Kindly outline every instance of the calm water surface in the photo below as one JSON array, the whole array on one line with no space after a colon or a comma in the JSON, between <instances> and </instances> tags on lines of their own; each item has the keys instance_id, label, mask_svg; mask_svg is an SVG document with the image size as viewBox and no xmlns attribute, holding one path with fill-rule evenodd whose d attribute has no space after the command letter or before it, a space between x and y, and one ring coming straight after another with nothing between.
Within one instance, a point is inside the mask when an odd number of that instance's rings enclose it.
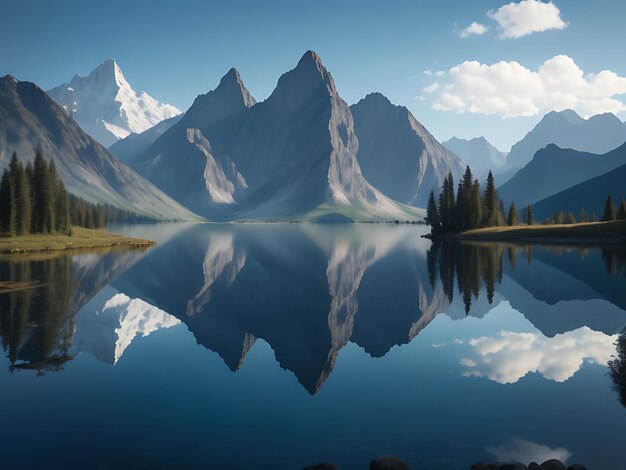
<instances>
[{"instance_id":1,"label":"calm water surface","mask_svg":"<svg viewBox=\"0 0 626 470\"><path fill-rule=\"evenodd\" d=\"M617 339L626 325L626 249L489 245L434 245L419 236L425 229L411 225L268 225L168 225L121 227L125 232L159 241L157 246L146 251L109 251L53 257L7 258L0 260L0 280L41 281L38 288L0 295L0 335L4 352L0 365L0 441L3 468L177 468L296 469L321 461L332 461L344 469L366 468L370 459L387 453L401 456L416 469L464 469L477 460L541 461L553 457L587 464L590 470L625 469L626 447L626 391L618 389L626 380L608 372Z\"/></svg>"}]
</instances>

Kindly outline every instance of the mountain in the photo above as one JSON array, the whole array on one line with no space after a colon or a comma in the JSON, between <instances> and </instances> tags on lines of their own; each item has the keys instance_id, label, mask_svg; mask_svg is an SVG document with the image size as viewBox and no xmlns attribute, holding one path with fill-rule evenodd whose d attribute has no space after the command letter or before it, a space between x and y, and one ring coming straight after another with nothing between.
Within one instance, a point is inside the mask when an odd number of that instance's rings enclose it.
<instances>
[{"instance_id":1,"label":"mountain","mask_svg":"<svg viewBox=\"0 0 626 470\"><path fill-rule=\"evenodd\" d=\"M41 149L46 159L54 158L59 174L70 192L91 202L106 203L143 215L158 219L197 220L198 217L167 196L127 166L121 163L101 145L88 135L42 90L33 83L21 82L10 76L0 78L0 170L6 167L13 152L17 152L22 161L32 161L35 149Z\"/></svg>"},{"instance_id":2,"label":"mountain","mask_svg":"<svg viewBox=\"0 0 626 470\"><path fill-rule=\"evenodd\" d=\"M626 198L626 164L608 172L578 184L538 202L532 207L536 219L541 220L561 210L565 213L570 211L578 218L580 211L584 208L590 219L594 211L601 219L607 197L610 193L617 206L622 198Z\"/></svg>"},{"instance_id":3,"label":"mountain","mask_svg":"<svg viewBox=\"0 0 626 470\"><path fill-rule=\"evenodd\" d=\"M488 142L484 137L477 137L468 140L453 137L441 144L462 159L472 170L474 174L482 181L487 175L489 171L496 172L505 165L507 153L499 150Z\"/></svg>"},{"instance_id":4,"label":"mountain","mask_svg":"<svg viewBox=\"0 0 626 470\"><path fill-rule=\"evenodd\" d=\"M626 140L626 127L614 114L606 113L593 116L588 119L583 119L575 111L568 109L560 112L551 112L545 115L539 123L521 140L513 145L507 157L507 163L503 171L524 167L533 157L537 151L552 143L562 148L569 148L581 151L600 154L605 153L623 144Z\"/></svg>"},{"instance_id":5,"label":"mountain","mask_svg":"<svg viewBox=\"0 0 626 470\"><path fill-rule=\"evenodd\" d=\"M168 194L188 207L194 207L197 211L214 216L225 205L235 205L235 197L241 197L241 192L247 188L246 182L230 158L230 151L235 134L246 111L256 103L243 84L236 69L231 69L222 79L216 89L203 95L198 96L186 114L143 152L133 157L129 157L128 163L139 172Z\"/></svg>"},{"instance_id":6,"label":"mountain","mask_svg":"<svg viewBox=\"0 0 626 470\"><path fill-rule=\"evenodd\" d=\"M223 77L216 89L198 97L182 119L169 129L142 153L130 159L129 164L170 196L208 218L219 220L330 220L413 219L423 216L423 212L394 202L368 183L361 173L357 159L358 144L349 107L339 95L331 76L315 53L309 50L301 59L295 68L281 76L275 89L267 100L257 104L244 85L238 72L233 68Z\"/></svg>"},{"instance_id":7,"label":"mountain","mask_svg":"<svg viewBox=\"0 0 626 470\"><path fill-rule=\"evenodd\" d=\"M146 93L133 91L115 60L108 59L93 70L87 77L75 76L69 83L65 83L48 91L49 95L71 116L77 121L81 128L106 147L130 134L143 132L158 123L181 113L178 109L173 106L159 102Z\"/></svg>"},{"instance_id":8,"label":"mountain","mask_svg":"<svg viewBox=\"0 0 626 470\"><path fill-rule=\"evenodd\" d=\"M500 196L504 201L506 208L513 200L519 208L534 203L584 181L612 170L626 163L626 144L605 154L601 155L560 148L553 144L551 144L536 153L532 160L512 178L498 189ZM601 191L602 198L606 198L606 191ZM595 193L588 193L586 197L593 197Z\"/></svg>"},{"instance_id":9,"label":"mountain","mask_svg":"<svg viewBox=\"0 0 626 470\"><path fill-rule=\"evenodd\" d=\"M148 147L154 143L158 138L181 119L184 116L181 114L162 121L150 128L140 133L133 133L124 138L117 141L107 149L122 162L127 162L131 160L136 156L146 151Z\"/></svg>"},{"instance_id":10,"label":"mountain","mask_svg":"<svg viewBox=\"0 0 626 470\"><path fill-rule=\"evenodd\" d=\"M371 93L350 108L354 121L354 128L359 144L357 159L364 177L375 187L394 200L414 206L425 207L431 190L438 192L444 179L451 170L457 179L463 171L463 164L453 153L440 144L412 114L406 107L394 105L381 93Z\"/></svg>"}]
</instances>

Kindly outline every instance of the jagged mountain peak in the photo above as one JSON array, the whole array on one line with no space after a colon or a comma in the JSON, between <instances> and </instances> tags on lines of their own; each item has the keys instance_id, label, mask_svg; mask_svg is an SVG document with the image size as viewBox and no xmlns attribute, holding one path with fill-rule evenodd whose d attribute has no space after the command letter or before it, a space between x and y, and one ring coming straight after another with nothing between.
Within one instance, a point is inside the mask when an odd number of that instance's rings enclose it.
<instances>
[{"instance_id":1,"label":"jagged mountain peak","mask_svg":"<svg viewBox=\"0 0 626 470\"><path fill-rule=\"evenodd\" d=\"M107 59L90 72L85 78L76 74L72 80L48 91L49 95L89 134L105 146L109 146L132 133L141 133L159 122L182 113L173 106L159 102L144 92L136 92L127 81L115 59Z\"/></svg>"},{"instance_id":2,"label":"jagged mountain peak","mask_svg":"<svg viewBox=\"0 0 626 470\"><path fill-rule=\"evenodd\" d=\"M10 83L17 84L18 82L18 81L15 76L9 75L7 74L1 78L2 82L7 83L7 84Z\"/></svg>"},{"instance_id":3,"label":"jagged mountain peak","mask_svg":"<svg viewBox=\"0 0 626 470\"><path fill-rule=\"evenodd\" d=\"M243 103L246 107L250 107L257 103L255 99L254 99L245 85L238 70L233 67L224 75L215 91L231 90L241 96Z\"/></svg>"},{"instance_id":4,"label":"jagged mountain peak","mask_svg":"<svg viewBox=\"0 0 626 470\"><path fill-rule=\"evenodd\" d=\"M278 83L274 91L268 100L276 99L289 100L295 100L294 105L299 106L305 100L314 93L321 91L326 94L336 96L337 92L334 81L331 75L323 64L320 57L314 52L309 50L300 59L295 68L285 73L279 78Z\"/></svg>"},{"instance_id":5,"label":"jagged mountain peak","mask_svg":"<svg viewBox=\"0 0 626 470\"><path fill-rule=\"evenodd\" d=\"M182 128L192 127L197 128L203 131L214 123L230 116L236 115L246 109L255 105L256 101L245 86L239 73L236 68L231 68L221 79L217 87L213 90L198 96L183 117L179 125Z\"/></svg>"},{"instance_id":6,"label":"jagged mountain peak","mask_svg":"<svg viewBox=\"0 0 626 470\"><path fill-rule=\"evenodd\" d=\"M577 112L572 109L568 108L560 111L551 111L546 114L542 119L543 120L560 119L565 118L572 122L575 122L584 120Z\"/></svg>"},{"instance_id":7,"label":"jagged mountain peak","mask_svg":"<svg viewBox=\"0 0 626 470\"><path fill-rule=\"evenodd\" d=\"M393 105L389 99L386 96L379 92L371 92L364 97L358 102L365 102L380 103L389 105Z\"/></svg>"}]
</instances>

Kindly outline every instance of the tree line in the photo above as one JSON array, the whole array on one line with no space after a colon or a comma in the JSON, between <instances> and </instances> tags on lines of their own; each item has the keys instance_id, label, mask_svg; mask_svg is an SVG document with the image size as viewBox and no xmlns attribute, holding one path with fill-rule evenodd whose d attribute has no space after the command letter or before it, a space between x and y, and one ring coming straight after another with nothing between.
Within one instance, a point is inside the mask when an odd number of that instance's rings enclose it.
<instances>
[{"instance_id":1,"label":"tree line","mask_svg":"<svg viewBox=\"0 0 626 470\"><path fill-rule=\"evenodd\" d=\"M454 233L482 227L509 225L519 225L521 218L514 203L506 214L503 202L498 194L492 172L489 172L483 192L479 181L473 177L471 169L468 165L455 193L453 176L451 172L444 179L437 203L433 190L430 194L427 209L426 222L430 225L433 234ZM524 219L527 224L534 224L532 210L529 205L524 212Z\"/></svg>"},{"instance_id":2,"label":"tree line","mask_svg":"<svg viewBox=\"0 0 626 470\"><path fill-rule=\"evenodd\" d=\"M108 223L120 221L144 221L142 217L107 204L94 204L68 193L62 180L59 176L53 159L48 163L41 152L36 152L34 162L23 165L14 152L8 167L4 171L0 180L0 232L10 236L36 233L47 234L62 234L71 235L71 226L79 226L89 228L102 228Z\"/></svg>"},{"instance_id":3,"label":"tree line","mask_svg":"<svg viewBox=\"0 0 626 470\"><path fill-rule=\"evenodd\" d=\"M430 194L427 209L426 221L431 227L431 234L438 235L449 233L456 233L483 227L529 225L534 225L535 221L531 205L525 207L522 218L516 206L513 201L507 211L498 194L492 172L489 172L484 191L482 191L479 181L473 177L471 169L468 165L455 193L453 176L451 172L444 179L439 196L437 201L433 190ZM590 218L583 208L577 220L572 211L566 214L562 211L558 211L553 216L543 220L541 224L571 224L579 222L599 221L594 211ZM618 210L610 194L606 201L601 221L610 221L620 219L626 219L626 200L622 199Z\"/></svg>"}]
</instances>

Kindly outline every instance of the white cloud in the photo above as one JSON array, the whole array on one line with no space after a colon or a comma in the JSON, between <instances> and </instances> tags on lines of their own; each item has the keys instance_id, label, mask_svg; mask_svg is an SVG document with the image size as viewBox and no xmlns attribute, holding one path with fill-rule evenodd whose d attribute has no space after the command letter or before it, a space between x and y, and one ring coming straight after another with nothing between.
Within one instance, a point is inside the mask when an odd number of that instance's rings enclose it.
<instances>
[{"instance_id":1,"label":"white cloud","mask_svg":"<svg viewBox=\"0 0 626 470\"><path fill-rule=\"evenodd\" d=\"M436 76L440 77L445 75L445 71L439 70L440 71L436 71L435 74Z\"/></svg>"},{"instance_id":2,"label":"white cloud","mask_svg":"<svg viewBox=\"0 0 626 470\"><path fill-rule=\"evenodd\" d=\"M515 61L503 61L492 64L483 64L477 61L466 61L450 69L445 79L439 80L433 104L434 109L462 113L466 112L507 117L532 116L554 110L558 111L568 108L574 109L585 117L604 112L618 113L626 110L626 101L618 95L626 94L626 79L609 70L585 74L571 57L564 55L558 55L546 61L535 71L528 68Z\"/></svg>"},{"instance_id":3,"label":"white cloud","mask_svg":"<svg viewBox=\"0 0 626 470\"><path fill-rule=\"evenodd\" d=\"M440 85L436 82L433 83L423 88L422 91L428 93L432 93L436 91L439 87Z\"/></svg>"},{"instance_id":4,"label":"white cloud","mask_svg":"<svg viewBox=\"0 0 626 470\"><path fill-rule=\"evenodd\" d=\"M473 35L482 35L486 33L489 29L487 26L477 22L472 22L471 24L457 33L461 38L466 38Z\"/></svg>"},{"instance_id":5,"label":"white cloud","mask_svg":"<svg viewBox=\"0 0 626 470\"><path fill-rule=\"evenodd\" d=\"M428 76L432 76L433 74L432 70L428 69L426 70L424 70L423 73Z\"/></svg>"},{"instance_id":6,"label":"white cloud","mask_svg":"<svg viewBox=\"0 0 626 470\"><path fill-rule=\"evenodd\" d=\"M471 359L465 358L460 361L460 363L461 365L472 368L477 366L477 363Z\"/></svg>"},{"instance_id":7,"label":"white cloud","mask_svg":"<svg viewBox=\"0 0 626 470\"><path fill-rule=\"evenodd\" d=\"M462 375L470 377L486 377L495 382L503 384L516 382L529 373L537 372L547 379L559 382L564 382L573 376L581 367L586 358L598 364L606 365L614 352L617 335L611 336L594 331L587 327L583 327L576 330L548 338L539 333L521 333L502 331L495 337L480 337L468 341L474 356L461 359L461 364L468 368Z\"/></svg>"},{"instance_id":8,"label":"white cloud","mask_svg":"<svg viewBox=\"0 0 626 470\"><path fill-rule=\"evenodd\" d=\"M523 0L518 3L512 2L499 8L497 11L490 10L487 15L498 23L500 31L499 37L504 38L517 38L538 32L554 29L561 30L567 27L568 23L563 20L559 9L554 3L550 2L546 3L536 0Z\"/></svg>"},{"instance_id":9,"label":"white cloud","mask_svg":"<svg viewBox=\"0 0 626 470\"><path fill-rule=\"evenodd\" d=\"M551 459L556 459L565 462L571 457L572 452L564 448L560 447L553 449L545 445L538 444L527 440L515 437L507 440L502 444L496 447L488 447L487 451L493 454L498 461L505 462L518 462L527 465L532 461L539 462L544 462Z\"/></svg>"}]
</instances>

